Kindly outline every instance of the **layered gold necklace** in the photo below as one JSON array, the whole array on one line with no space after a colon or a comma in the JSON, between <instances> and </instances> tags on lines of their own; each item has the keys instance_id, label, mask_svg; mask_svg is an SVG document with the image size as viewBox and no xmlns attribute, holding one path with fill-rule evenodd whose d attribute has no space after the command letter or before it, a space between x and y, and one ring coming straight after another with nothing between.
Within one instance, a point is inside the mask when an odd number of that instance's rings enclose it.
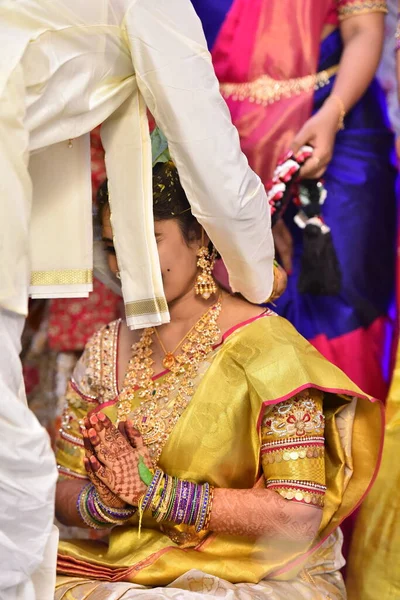
<instances>
[{"instance_id":1,"label":"layered gold necklace","mask_svg":"<svg viewBox=\"0 0 400 600\"><path fill-rule=\"evenodd\" d=\"M149 448L154 466L157 462L170 433L190 401L195 391L194 381L200 365L215 343L219 341L221 333L217 323L221 308L220 298L197 322L190 330L178 346L182 344L181 353L175 357L172 353L167 353L170 372L160 381L154 380L152 350L155 328L145 328L139 341L132 346L132 352L123 387L117 406L117 422L126 420L128 416L142 436L145 444ZM141 401L139 406L132 411L132 403L136 391Z\"/></svg>"}]
</instances>

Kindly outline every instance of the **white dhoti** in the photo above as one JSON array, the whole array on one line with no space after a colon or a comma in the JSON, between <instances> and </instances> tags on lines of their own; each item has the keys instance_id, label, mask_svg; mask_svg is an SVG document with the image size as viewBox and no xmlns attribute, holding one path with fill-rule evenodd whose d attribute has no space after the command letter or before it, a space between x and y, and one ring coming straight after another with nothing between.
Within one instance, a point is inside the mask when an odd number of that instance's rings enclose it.
<instances>
[{"instance_id":1,"label":"white dhoti","mask_svg":"<svg viewBox=\"0 0 400 600\"><path fill-rule=\"evenodd\" d=\"M57 471L47 432L40 425L26 403L21 363L19 357L21 335L25 317L0 309L1 350L0 355L0 445L1 449L0 472L0 496L1 500L0 519L0 600L46 600L51 597L55 579L55 565L57 532L53 533L54 494Z\"/></svg>"},{"instance_id":2,"label":"white dhoti","mask_svg":"<svg viewBox=\"0 0 400 600\"><path fill-rule=\"evenodd\" d=\"M232 287L254 302L263 302L271 293L273 281L273 244L268 203L261 181L249 168L219 89L199 21L189 1L141 0L0 0L0 200L1 206L0 253L0 598L30 600L35 597L31 577L42 563L52 527L56 470L47 435L27 408L24 396L21 366L18 355L30 284L32 297L82 296L90 292L92 267L90 221L91 202L89 148L84 139L91 129L104 122L103 141L106 151L114 232L128 324L134 328L168 322L169 316L164 296L152 218L151 155L146 113L147 104L167 138L193 212L225 260ZM48 566L51 580L55 557L54 548ZM47 591L42 589L36 598L47 600ZM29 152L39 153L32 160L28 172ZM43 573L35 579L47 584Z\"/></svg>"}]
</instances>

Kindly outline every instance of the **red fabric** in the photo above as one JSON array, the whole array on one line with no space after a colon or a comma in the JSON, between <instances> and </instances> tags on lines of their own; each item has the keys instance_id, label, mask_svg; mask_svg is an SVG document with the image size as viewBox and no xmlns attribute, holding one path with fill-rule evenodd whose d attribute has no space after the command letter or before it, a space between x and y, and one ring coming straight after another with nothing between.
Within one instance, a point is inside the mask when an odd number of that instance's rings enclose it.
<instances>
[{"instance_id":1,"label":"red fabric","mask_svg":"<svg viewBox=\"0 0 400 600\"><path fill-rule=\"evenodd\" d=\"M50 348L59 351L78 351L83 349L87 341L99 328L113 320L118 316L118 310L121 298L109 290L99 281L94 280L94 288L88 299L59 299L51 301L49 319L48 343Z\"/></svg>"},{"instance_id":2,"label":"red fabric","mask_svg":"<svg viewBox=\"0 0 400 600\"><path fill-rule=\"evenodd\" d=\"M330 10L330 11L325 20L325 24L328 25L337 25L339 24L337 7L335 3Z\"/></svg>"},{"instance_id":3,"label":"red fabric","mask_svg":"<svg viewBox=\"0 0 400 600\"><path fill-rule=\"evenodd\" d=\"M388 392L388 384L385 380L380 366L382 358L381 354L382 340L387 338L386 330L388 323L388 317L380 317L374 321L368 329L361 328L333 339L329 339L322 335L310 341L328 360L343 370L363 391L380 400L384 401ZM362 362L355 361L353 356L360 356L364 347L372 348L375 352L366 353ZM370 361L366 360L369 355Z\"/></svg>"}]
</instances>

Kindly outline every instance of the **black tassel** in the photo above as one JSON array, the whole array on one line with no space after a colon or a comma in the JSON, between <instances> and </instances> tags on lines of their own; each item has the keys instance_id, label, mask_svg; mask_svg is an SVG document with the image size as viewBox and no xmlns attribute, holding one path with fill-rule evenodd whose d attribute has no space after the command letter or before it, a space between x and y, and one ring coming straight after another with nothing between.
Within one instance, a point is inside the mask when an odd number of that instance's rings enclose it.
<instances>
[{"instance_id":1,"label":"black tassel","mask_svg":"<svg viewBox=\"0 0 400 600\"><path fill-rule=\"evenodd\" d=\"M301 269L298 281L298 289L300 293L308 293L316 295L335 295L339 293L341 288L341 271L333 244L330 231L323 232L323 225L308 223L304 229L303 240L303 252L301 260Z\"/></svg>"}]
</instances>

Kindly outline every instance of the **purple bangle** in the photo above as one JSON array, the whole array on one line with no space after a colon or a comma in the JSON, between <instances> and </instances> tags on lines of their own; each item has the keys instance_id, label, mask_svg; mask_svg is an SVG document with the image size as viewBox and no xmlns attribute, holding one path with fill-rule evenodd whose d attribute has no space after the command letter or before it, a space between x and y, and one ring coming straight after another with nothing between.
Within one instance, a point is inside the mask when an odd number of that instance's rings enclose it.
<instances>
[{"instance_id":1,"label":"purple bangle","mask_svg":"<svg viewBox=\"0 0 400 600\"><path fill-rule=\"evenodd\" d=\"M107 522L97 510L95 503L95 489L93 486L89 492L86 500L86 504L88 509L89 515L95 519L97 521L105 523Z\"/></svg>"},{"instance_id":2,"label":"purple bangle","mask_svg":"<svg viewBox=\"0 0 400 600\"><path fill-rule=\"evenodd\" d=\"M197 492L195 505L195 509L192 515L191 523L190 524L194 526L196 522L199 514L202 497L203 493L202 495L203 490L201 485L197 485Z\"/></svg>"},{"instance_id":3,"label":"purple bangle","mask_svg":"<svg viewBox=\"0 0 400 600\"><path fill-rule=\"evenodd\" d=\"M171 516L171 520L177 524L181 524L183 521L184 511L186 508L186 487L188 482L183 481L178 479L178 489L179 493L177 493L176 498L174 504L174 508L173 512Z\"/></svg>"},{"instance_id":4,"label":"purple bangle","mask_svg":"<svg viewBox=\"0 0 400 600\"><path fill-rule=\"evenodd\" d=\"M190 509L187 522L190 525L192 525L194 520L195 520L196 510L196 504L197 498L199 491L198 486L196 485L193 490L193 494L190 498L190 501L188 501L188 505Z\"/></svg>"},{"instance_id":5,"label":"purple bangle","mask_svg":"<svg viewBox=\"0 0 400 600\"><path fill-rule=\"evenodd\" d=\"M182 504L180 508L181 510L181 522L186 524L190 524L190 516L193 505L193 501L195 496L196 486L190 482L186 481L183 491L182 498Z\"/></svg>"}]
</instances>

